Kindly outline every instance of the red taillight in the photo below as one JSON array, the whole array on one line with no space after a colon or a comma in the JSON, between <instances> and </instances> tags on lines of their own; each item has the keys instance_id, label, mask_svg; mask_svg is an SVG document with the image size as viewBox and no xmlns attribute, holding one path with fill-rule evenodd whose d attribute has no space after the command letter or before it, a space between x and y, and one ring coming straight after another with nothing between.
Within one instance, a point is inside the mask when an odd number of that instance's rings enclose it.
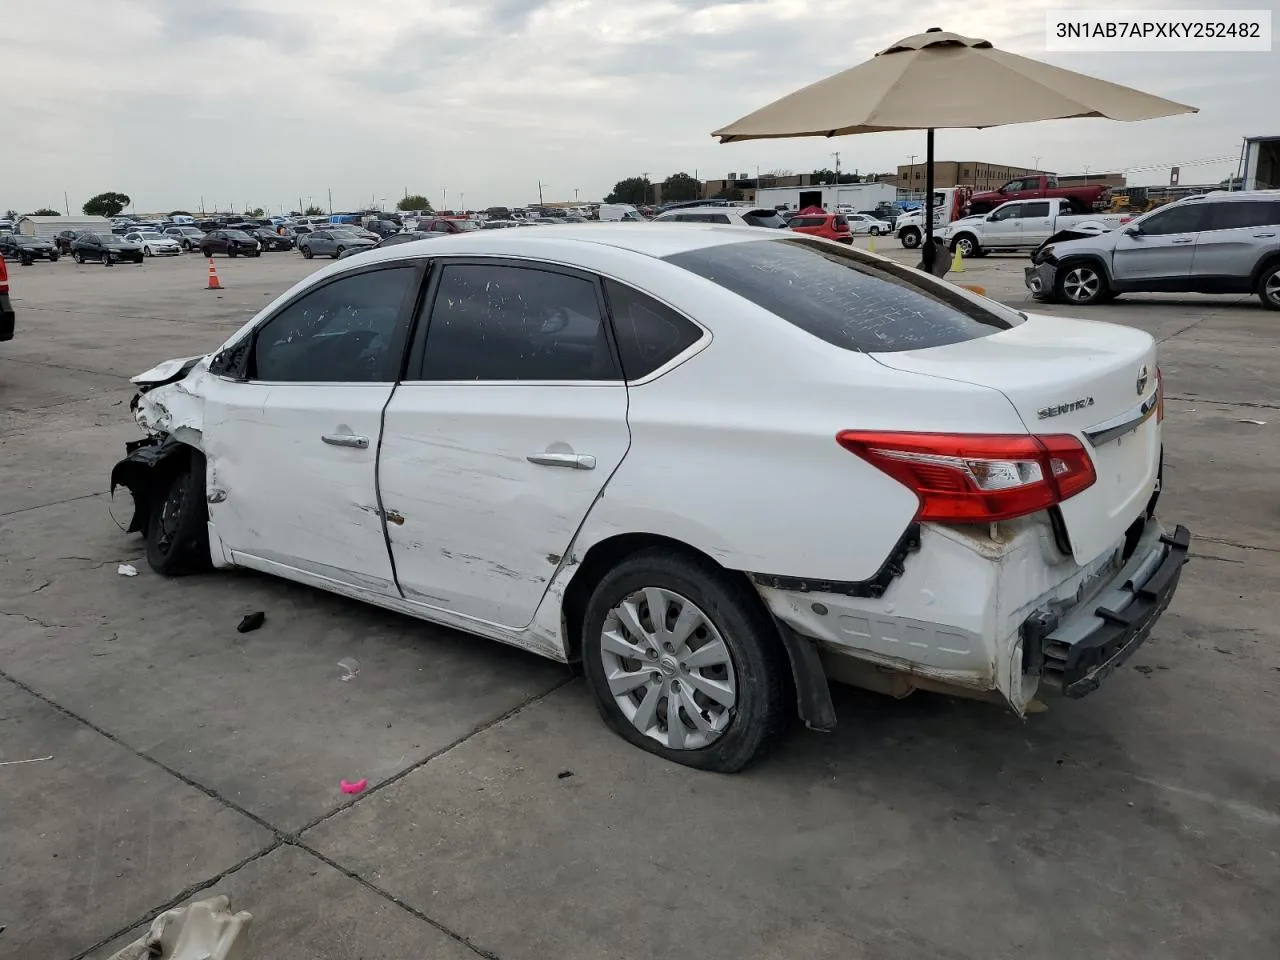
<instances>
[{"instance_id":1,"label":"red taillight","mask_svg":"<svg viewBox=\"0 0 1280 960\"><path fill-rule=\"evenodd\" d=\"M1162 372L1158 365L1156 373L1157 385L1157 408L1156 413L1157 423L1162 422L1164 414L1164 386Z\"/></svg>"},{"instance_id":2,"label":"red taillight","mask_svg":"<svg viewBox=\"0 0 1280 960\"><path fill-rule=\"evenodd\" d=\"M0 293L9 293L9 288L7 266L5 261L3 255L0 255Z\"/></svg>"},{"instance_id":3,"label":"red taillight","mask_svg":"<svg viewBox=\"0 0 1280 960\"><path fill-rule=\"evenodd\" d=\"M1055 505L1091 486L1096 481L1095 469L1082 443L1071 435L987 435L886 432L847 430L837 434L837 443L911 489L921 500L916 519L941 522L968 523L992 522L1031 514Z\"/></svg>"}]
</instances>

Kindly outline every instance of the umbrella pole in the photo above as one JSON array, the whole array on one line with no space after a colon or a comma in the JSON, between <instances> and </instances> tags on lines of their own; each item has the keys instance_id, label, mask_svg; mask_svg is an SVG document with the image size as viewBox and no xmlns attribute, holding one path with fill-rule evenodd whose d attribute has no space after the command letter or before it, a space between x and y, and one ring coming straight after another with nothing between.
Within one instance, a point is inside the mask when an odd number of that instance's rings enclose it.
<instances>
[{"instance_id":1,"label":"umbrella pole","mask_svg":"<svg viewBox=\"0 0 1280 960\"><path fill-rule=\"evenodd\" d=\"M932 273L935 261L935 249L933 240L934 230L934 206L932 198L934 191L934 128L928 128L926 143L926 184L925 211L925 243L923 260L926 272Z\"/></svg>"}]
</instances>

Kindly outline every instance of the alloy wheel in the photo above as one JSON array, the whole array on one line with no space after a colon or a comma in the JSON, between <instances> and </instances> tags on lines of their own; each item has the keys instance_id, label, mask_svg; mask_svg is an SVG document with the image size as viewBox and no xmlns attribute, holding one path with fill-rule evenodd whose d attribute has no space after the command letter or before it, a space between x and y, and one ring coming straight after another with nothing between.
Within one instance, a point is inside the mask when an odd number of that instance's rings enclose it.
<instances>
[{"instance_id":1,"label":"alloy wheel","mask_svg":"<svg viewBox=\"0 0 1280 960\"><path fill-rule=\"evenodd\" d=\"M600 650L609 690L622 714L640 732L672 750L703 748L717 740L729 727L737 700L736 674L729 648L708 616L688 598L665 588L645 587L630 594L608 612L602 628Z\"/></svg>"},{"instance_id":2,"label":"alloy wheel","mask_svg":"<svg viewBox=\"0 0 1280 960\"><path fill-rule=\"evenodd\" d=\"M1069 270L1063 280L1063 291L1066 297L1073 302L1082 303L1089 302L1096 298L1100 291L1101 280L1096 271L1088 267L1076 267Z\"/></svg>"},{"instance_id":3,"label":"alloy wheel","mask_svg":"<svg viewBox=\"0 0 1280 960\"><path fill-rule=\"evenodd\" d=\"M1275 305L1280 306L1280 271L1270 273L1264 285L1264 296Z\"/></svg>"}]
</instances>

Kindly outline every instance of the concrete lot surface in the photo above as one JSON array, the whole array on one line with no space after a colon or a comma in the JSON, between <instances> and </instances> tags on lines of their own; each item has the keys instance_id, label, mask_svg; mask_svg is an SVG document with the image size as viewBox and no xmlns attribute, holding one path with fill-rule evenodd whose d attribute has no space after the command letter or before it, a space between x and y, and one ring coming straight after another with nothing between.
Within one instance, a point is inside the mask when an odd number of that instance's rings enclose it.
<instances>
[{"instance_id":1,"label":"concrete lot surface","mask_svg":"<svg viewBox=\"0 0 1280 960\"><path fill-rule=\"evenodd\" d=\"M283 253L217 263L225 291L204 291L207 261L194 256L107 269L69 262L11 268L18 336L0 350L0 762L53 757L0 768L0 959L106 958L164 908L221 891L254 916L251 957L268 960L706 956L753 958L1274 958L1280 953L1280 609L1274 587L1280 580L1280 318L1249 298L1130 296L1084 315L1147 329L1159 339L1168 393L1163 518L1189 525L1196 537L1178 596L1147 645L1094 695L1020 720L992 706L920 693L904 701L838 688L839 731L826 736L793 729L773 756L736 778L695 773L634 750L604 730L581 683L565 668L510 649L257 574L236 571L168 581L146 568L142 543L113 522L106 476L138 431L129 414L130 376L164 359L207 352L284 287L324 264ZM1021 285L1022 256L971 261L962 279L1021 309L1033 309ZM268 617L261 631L240 635L236 622L257 609ZM343 683L337 660L358 659L360 676ZM339 792L341 779L370 781L355 798ZM137 566L136 579L116 574L121 561ZM914 263L892 240L880 250Z\"/></svg>"}]
</instances>

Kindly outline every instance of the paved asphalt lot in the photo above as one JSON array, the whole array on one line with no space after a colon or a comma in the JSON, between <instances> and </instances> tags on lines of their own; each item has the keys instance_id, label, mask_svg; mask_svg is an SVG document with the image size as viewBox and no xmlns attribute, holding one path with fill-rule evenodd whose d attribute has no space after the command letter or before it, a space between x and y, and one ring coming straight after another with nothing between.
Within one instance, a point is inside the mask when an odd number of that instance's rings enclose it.
<instances>
[{"instance_id":1,"label":"paved asphalt lot","mask_svg":"<svg viewBox=\"0 0 1280 960\"><path fill-rule=\"evenodd\" d=\"M1165 520L1186 523L1197 537L1178 597L1145 648L1093 696L1020 720L995 707L921 693L900 702L853 690L837 690L840 730L828 736L794 730L772 757L737 778L695 773L631 749L603 729L580 682L564 668L503 647L250 572L165 581L146 568L140 539L122 534L110 517L106 475L137 430L128 413L129 377L163 359L206 352L289 283L321 265L284 253L217 263L226 291L205 292L206 260L191 256L107 269L64 262L11 268L18 337L0 347L0 762L52 755L53 760L0 768L0 959L104 958L162 908L220 891L254 915L252 957L273 960L408 958L800 957L885 958L1275 958L1280 937L1280 612L1274 586L1280 579L1280 318L1249 298L1126 297L1086 316L1139 326L1159 337L1168 392ZM1022 256L970 262L964 278L1023 308ZM235 624L255 609L268 615L261 631L238 635ZM339 780L366 777L371 788L354 799L339 792ZM337 660L356 656L363 670L343 683ZM138 566L136 579L116 575L120 561Z\"/></svg>"}]
</instances>

